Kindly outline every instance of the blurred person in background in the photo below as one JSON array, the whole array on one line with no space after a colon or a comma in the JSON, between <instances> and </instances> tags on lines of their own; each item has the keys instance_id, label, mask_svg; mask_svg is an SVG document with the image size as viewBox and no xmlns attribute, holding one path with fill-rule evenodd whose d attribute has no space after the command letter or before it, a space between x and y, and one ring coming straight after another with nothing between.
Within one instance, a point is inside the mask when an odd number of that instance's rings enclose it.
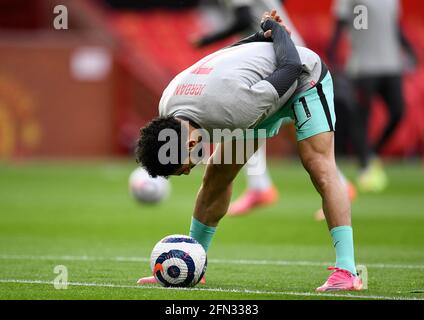
<instances>
[{"instance_id":1,"label":"blurred person in background","mask_svg":"<svg viewBox=\"0 0 424 320\"><path fill-rule=\"evenodd\" d=\"M348 30L350 36L351 50L346 68L347 75L352 80L356 105L352 120L353 140L359 160L360 170L357 181L359 189L364 192L378 192L384 190L389 182L378 157L385 145L394 134L404 115L404 99L402 89L402 77L404 62L402 48L406 55L407 60L413 69L417 64L417 56L404 34L400 25L400 2L396 0L334 0L333 12L336 18L336 26L328 50L330 65L337 65L336 53L344 30ZM388 121L381 134L373 146L368 139L368 122L372 101L375 96L382 97L388 112ZM367 27L359 28L355 25L354 20L356 16L354 8L359 5L365 6L367 10Z\"/></svg>"},{"instance_id":2,"label":"blurred person in background","mask_svg":"<svg viewBox=\"0 0 424 320\"><path fill-rule=\"evenodd\" d=\"M280 13L281 18L285 23L291 32L291 37L294 43L299 46L305 46L303 39L292 23L283 5L284 1L274 0L219 0L218 2L221 6L223 10L231 12L233 17L232 21L221 29L202 36L194 40L194 44L199 47L203 47L235 35L239 35L243 37L247 36L257 31L258 17L260 17L263 12L275 9Z\"/></svg>"},{"instance_id":3,"label":"blurred person in background","mask_svg":"<svg viewBox=\"0 0 424 320\"><path fill-rule=\"evenodd\" d=\"M223 9L233 13L233 19L228 25L221 29L202 36L194 40L194 45L198 47L203 47L237 34L243 37L251 34L257 32L258 18L261 13L275 9L279 12L282 19L291 33L291 38L295 45L304 47L305 43L300 34L295 27L284 7L284 1L272 0L221 0ZM274 185L266 167L266 150L262 146L256 153L254 159L246 164L245 172L247 179L247 190L235 201L229 206L228 215L233 216L243 215L249 213L256 207L274 204L278 199L278 191ZM350 200L353 200L356 196L356 191L353 185L352 185L339 170L339 175L343 184L347 188ZM315 214L316 220L324 220L324 215L322 209L319 209ZM260 174L247 174L250 172L263 172Z\"/></svg>"}]
</instances>

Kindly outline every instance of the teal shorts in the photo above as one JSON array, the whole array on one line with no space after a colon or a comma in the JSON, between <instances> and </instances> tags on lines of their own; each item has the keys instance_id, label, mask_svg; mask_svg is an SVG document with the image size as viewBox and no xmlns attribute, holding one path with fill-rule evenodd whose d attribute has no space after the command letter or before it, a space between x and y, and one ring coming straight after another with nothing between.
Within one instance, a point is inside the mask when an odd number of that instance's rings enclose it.
<instances>
[{"instance_id":1,"label":"teal shorts","mask_svg":"<svg viewBox=\"0 0 424 320\"><path fill-rule=\"evenodd\" d=\"M334 131L336 120L334 105L333 81L329 71L322 81L317 84L312 88L292 98L274 114L260 123L255 128L255 138L269 138L277 135L282 125L293 122L296 129L297 142L303 140L320 133ZM265 131L256 131L259 129L265 129Z\"/></svg>"}]
</instances>

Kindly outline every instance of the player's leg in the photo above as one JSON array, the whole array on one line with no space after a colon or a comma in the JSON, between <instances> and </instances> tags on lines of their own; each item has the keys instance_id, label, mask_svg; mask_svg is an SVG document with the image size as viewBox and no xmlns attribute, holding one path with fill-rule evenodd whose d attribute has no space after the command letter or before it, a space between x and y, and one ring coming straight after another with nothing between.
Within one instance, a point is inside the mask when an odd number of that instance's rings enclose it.
<instances>
[{"instance_id":1,"label":"player's leg","mask_svg":"<svg viewBox=\"0 0 424 320\"><path fill-rule=\"evenodd\" d=\"M340 138L340 129L344 130L347 135L352 138L352 134L357 130L355 121L351 121L356 117L356 107L357 105L354 100L353 86L351 80L342 72L338 72L334 79L334 102L336 107L335 109L338 121L336 126L338 133L335 138L335 150L337 150L337 144L340 143L339 149L344 149L346 141L341 141L337 142L338 138ZM352 182L344 175L342 171L338 167L338 174L343 186L347 191L349 199L351 203L356 199L357 195L356 189ZM315 213L316 220L321 221L326 219L322 208ZM341 124L339 115L343 116L346 119Z\"/></svg>"},{"instance_id":2,"label":"player's leg","mask_svg":"<svg viewBox=\"0 0 424 320\"><path fill-rule=\"evenodd\" d=\"M358 106L356 115L353 119L356 125L355 145L359 158L360 170L357 182L360 190L364 192L377 192L383 190L387 183L387 178L376 153L369 145L368 132L368 127L369 115L373 96L377 93L381 80L377 77L368 77L364 78L356 79L357 101Z\"/></svg>"},{"instance_id":3,"label":"player's leg","mask_svg":"<svg viewBox=\"0 0 424 320\"><path fill-rule=\"evenodd\" d=\"M330 270L335 270L324 285L317 289L318 291L351 290L359 290L362 286L360 278L356 275L356 271L354 255L353 234L351 223L351 213L350 202L346 190L343 186L337 170L334 154L334 132L324 132L303 140L298 143L300 157L303 165L308 172L315 187L321 196L323 209L327 222L336 252L336 265Z\"/></svg>"},{"instance_id":4,"label":"player's leg","mask_svg":"<svg viewBox=\"0 0 424 320\"><path fill-rule=\"evenodd\" d=\"M329 73L316 87L306 92L292 103L296 127L299 155L304 166L308 172L315 187L321 196L322 200L322 206L327 222L336 252L336 267L325 284L318 291L339 290L355 290L360 289L360 279L356 275L353 246L353 234L351 224L351 210L346 188L344 188L337 169L334 152L334 133L335 123L334 96L331 76Z\"/></svg>"},{"instance_id":5,"label":"player's leg","mask_svg":"<svg viewBox=\"0 0 424 320\"><path fill-rule=\"evenodd\" d=\"M262 192L267 190L272 187L272 182L271 178L267 169L266 156L266 147L261 147L255 154L255 156L250 159L246 164L245 168L246 168L245 172L248 179L247 181L249 190L253 190Z\"/></svg>"},{"instance_id":6,"label":"player's leg","mask_svg":"<svg viewBox=\"0 0 424 320\"><path fill-rule=\"evenodd\" d=\"M264 147L261 147L247 163L244 170L246 175L247 183L247 190L235 201L230 206L228 212L228 216L238 216L247 214L251 212L251 210L259 206L270 205L275 203L278 199L278 192L274 185L267 169L266 156L266 151Z\"/></svg>"},{"instance_id":7,"label":"player's leg","mask_svg":"<svg viewBox=\"0 0 424 320\"><path fill-rule=\"evenodd\" d=\"M244 144L244 140L239 140L228 143L223 143L218 146L208 162L201 186L197 197L190 230L190 235L202 244L207 252L209 246L220 220L227 212L230 202L232 191L232 183L235 178L243 166L258 148L258 143L251 149L250 154L240 147L240 143ZM230 163L225 155L230 153L232 154ZM247 143L253 143L253 139L249 142ZM236 156L242 153L241 157Z\"/></svg>"},{"instance_id":8,"label":"player's leg","mask_svg":"<svg viewBox=\"0 0 424 320\"><path fill-rule=\"evenodd\" d=\"M375 155L379 154L387 142L393 135L401 121L404 113L404 101L402 89L402 83L401 76L383 76L378 78L379 80L377 91L384 101L388 112L388 120L374 148ZM363 172L358 181L362 190L365 191L372 191L376 192L384 190L388 184L388 179L383 167L382 162L375 156L370 162L369 168Z\"/></svg>"},{"instance_id":9,"label":"player's leg","mask_svg":"<svg viewBox=\"0 0 424 320\"><path fill-rule=\"evenodd\" d=\"M392 136L395 131L399 125L403 117L404 113L404 100L402 88L402 81L401 76L388 76L381 79L381 84L379 89L379 93L383 99L385 103L386 107L388 111L388 121L382 133L375 146L375 150L378 154Z\"/></svg>"},{"instance_id":10,"label":"player's leg","mask_svg":"<svg viewBox=\"0 0 424 320\"><path fill-rule=\"evenodd\" d=\"M308 172L315 187L322 197L322 205L329 229L339 226L346 225L351 225L351 215L350 204L346 190L343 186L342 182L339 176L334 156L334 132L327 132L313 136L298 143L299 154L303 165Z\"/></svg>"},{"instance_id":11,"label":"player's leg","mask_svg":"<svg viewBox=\"0 0 424 320\"><path fill-rule=\"evenodd\" d=\"M354 80L356 99L356 111L353 119L355 123L353 135L354 135L354 139L353 139L361 170L365 170L368 166L371 152L371 148L368 141L368 122L371 105L374 92L375 80L370 78L360 78Z\"/></svg>"}]
</instances>

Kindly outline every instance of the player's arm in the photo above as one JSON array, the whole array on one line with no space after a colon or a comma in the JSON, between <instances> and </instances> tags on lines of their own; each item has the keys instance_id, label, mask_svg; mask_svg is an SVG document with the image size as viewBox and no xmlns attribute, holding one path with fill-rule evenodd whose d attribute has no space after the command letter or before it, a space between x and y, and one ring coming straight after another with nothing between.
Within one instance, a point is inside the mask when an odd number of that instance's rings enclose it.
<instances>
[{"instance_id":1,"label":"player's arm","mask_svg":"<svg viewBox=\"0 0 424 320\"><path fill-rule=\"evenodd\" d=\"M302 73L303 67L297 50L287 30L277 22L271 19L266 19L261 26L265 33L271 30L271 35L276 56L277 64L277 68L271 75L264 79L264 80L269 82L276 90L279 96L282 97L292 86Z\"/></svg>"},{"instance_id":2,"label":"player's arm","mask_svg":"<svg viewBox=\"0 0 424 320\"><path fill-rule=\"evenodd\" d=\"M327 48L327 56L329 64L334 66L337 65L336 56L337 58L337 52L343 33L348 24L348 20L344 19L338 19L336 22L330 41L330 42Z\"/></svg>"},{"instance_id":3,"label":"player's arm","mask_svg":"<svg viewBox=\"0 0 424 320\"><path fill-rule=\"evenodd\" d=\"M267 39L264 35L264 33L263 31L259 31L247 37L242 39L239 41L231 45L230 47L234 47L236 46L245 44L253 42L272 42L272 38L268 37Z\"/></svg>"},{"instance_id":4,"label":"player's arm","mask_svg":"<svg viewBox=\"0 0 424 320\"><path fill-rule=\"evenodd\" d=\"M258 32L243 39L230 46L231 47L253 42L272 42L273 40L271 36L270 37L271 31L267 32L270 34L264 34L266 33L262 31L258 31ZM264 13L262 17L262 21L264 21L269 18L281 24L286 29L289 34L291 33L289 29L283 24L283 20L281 18L277 13L275 9L274 9L270 12L272 13L266 12Z\"/></svg>"},{"instance_id":5,"label":"player's arm","mask_svg":"<svg viewBox=\"0 0 424 320\"><path fill-rule=\"evenodd\" d=\"M224 39L243 31L249 28L252 20L252 16L251 11L249 6L242 6L235 9L234 14L235 12L235 20L232 24L225 28L219 31L204 36L200 38L195 41L195 45L199 47L203 47Z\"/></svg>"},{"instance_id":6,"label":"player's arm","mask_svg":"<svg viewBox=\"0 0 424 320\"><path fill-rule=\"evenodd\" d=\"M335 23L330 41L326 51L329 64L333 66L337 67L338 63L337 58L337 54L338 48L342 38L343 32L348 28L350 23L352 23L354 8L356 4L354 0L333 0L332 13L335 19Z\"/></svg>"},{"instance_id":7,"label":"player's arm","mask_svg":"<svg viewBox=\"0 0 424 320\"><path fill-rule=\"evenodd\" d=\"M216 227L219 221L227 212L231 198L232 190L232 183L235 178L243 166L262 144L262 140L255 143L253 148L249 151L239 145L241 140L237 141L235 140L218 144L213 154L209 159L207 164L201 187L197 196L193 217L202 223L209 226ZM227 161L228 153L232 155L232 160L228 165ZM242 156L243 161L236 161L236 159L241 159L240 156Z\"/></svg>"},{"instance_id":8,"label":"player's arm","mask_svg":"<svg viewBox=\"0 0 424 320\"><path fill-rule=\"evenodd\" d=\"M400 24L399 23L398 32L399 41L401 44L402 48L405 52L409 58L414 68L418 65L418 56L410 42L406 36Z\"/></svg>"}]
</instances>

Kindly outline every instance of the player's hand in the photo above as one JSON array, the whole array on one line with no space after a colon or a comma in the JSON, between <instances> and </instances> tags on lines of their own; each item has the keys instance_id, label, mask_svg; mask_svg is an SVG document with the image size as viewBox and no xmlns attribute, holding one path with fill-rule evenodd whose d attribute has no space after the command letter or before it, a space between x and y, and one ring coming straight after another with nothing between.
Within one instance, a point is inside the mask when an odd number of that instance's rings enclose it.
<instances>
[{"instance_id":1,"label":"player's hand","mask_svg":"<svg viewBox=\"0 0 424 320\"><path fill-rule=\"evenodd\" d=\"M291 36L291 30L285 24L280 16L278 15L276 10L272 8L271 12L265 12L262 17L261 22L261 24L265 22L266 20L270 19L277 22L280 26L282 26ZM264 37L266 38L270 38L272 35L272 31L270 30L264 32Z\"/></svg>"}]
</instances>

